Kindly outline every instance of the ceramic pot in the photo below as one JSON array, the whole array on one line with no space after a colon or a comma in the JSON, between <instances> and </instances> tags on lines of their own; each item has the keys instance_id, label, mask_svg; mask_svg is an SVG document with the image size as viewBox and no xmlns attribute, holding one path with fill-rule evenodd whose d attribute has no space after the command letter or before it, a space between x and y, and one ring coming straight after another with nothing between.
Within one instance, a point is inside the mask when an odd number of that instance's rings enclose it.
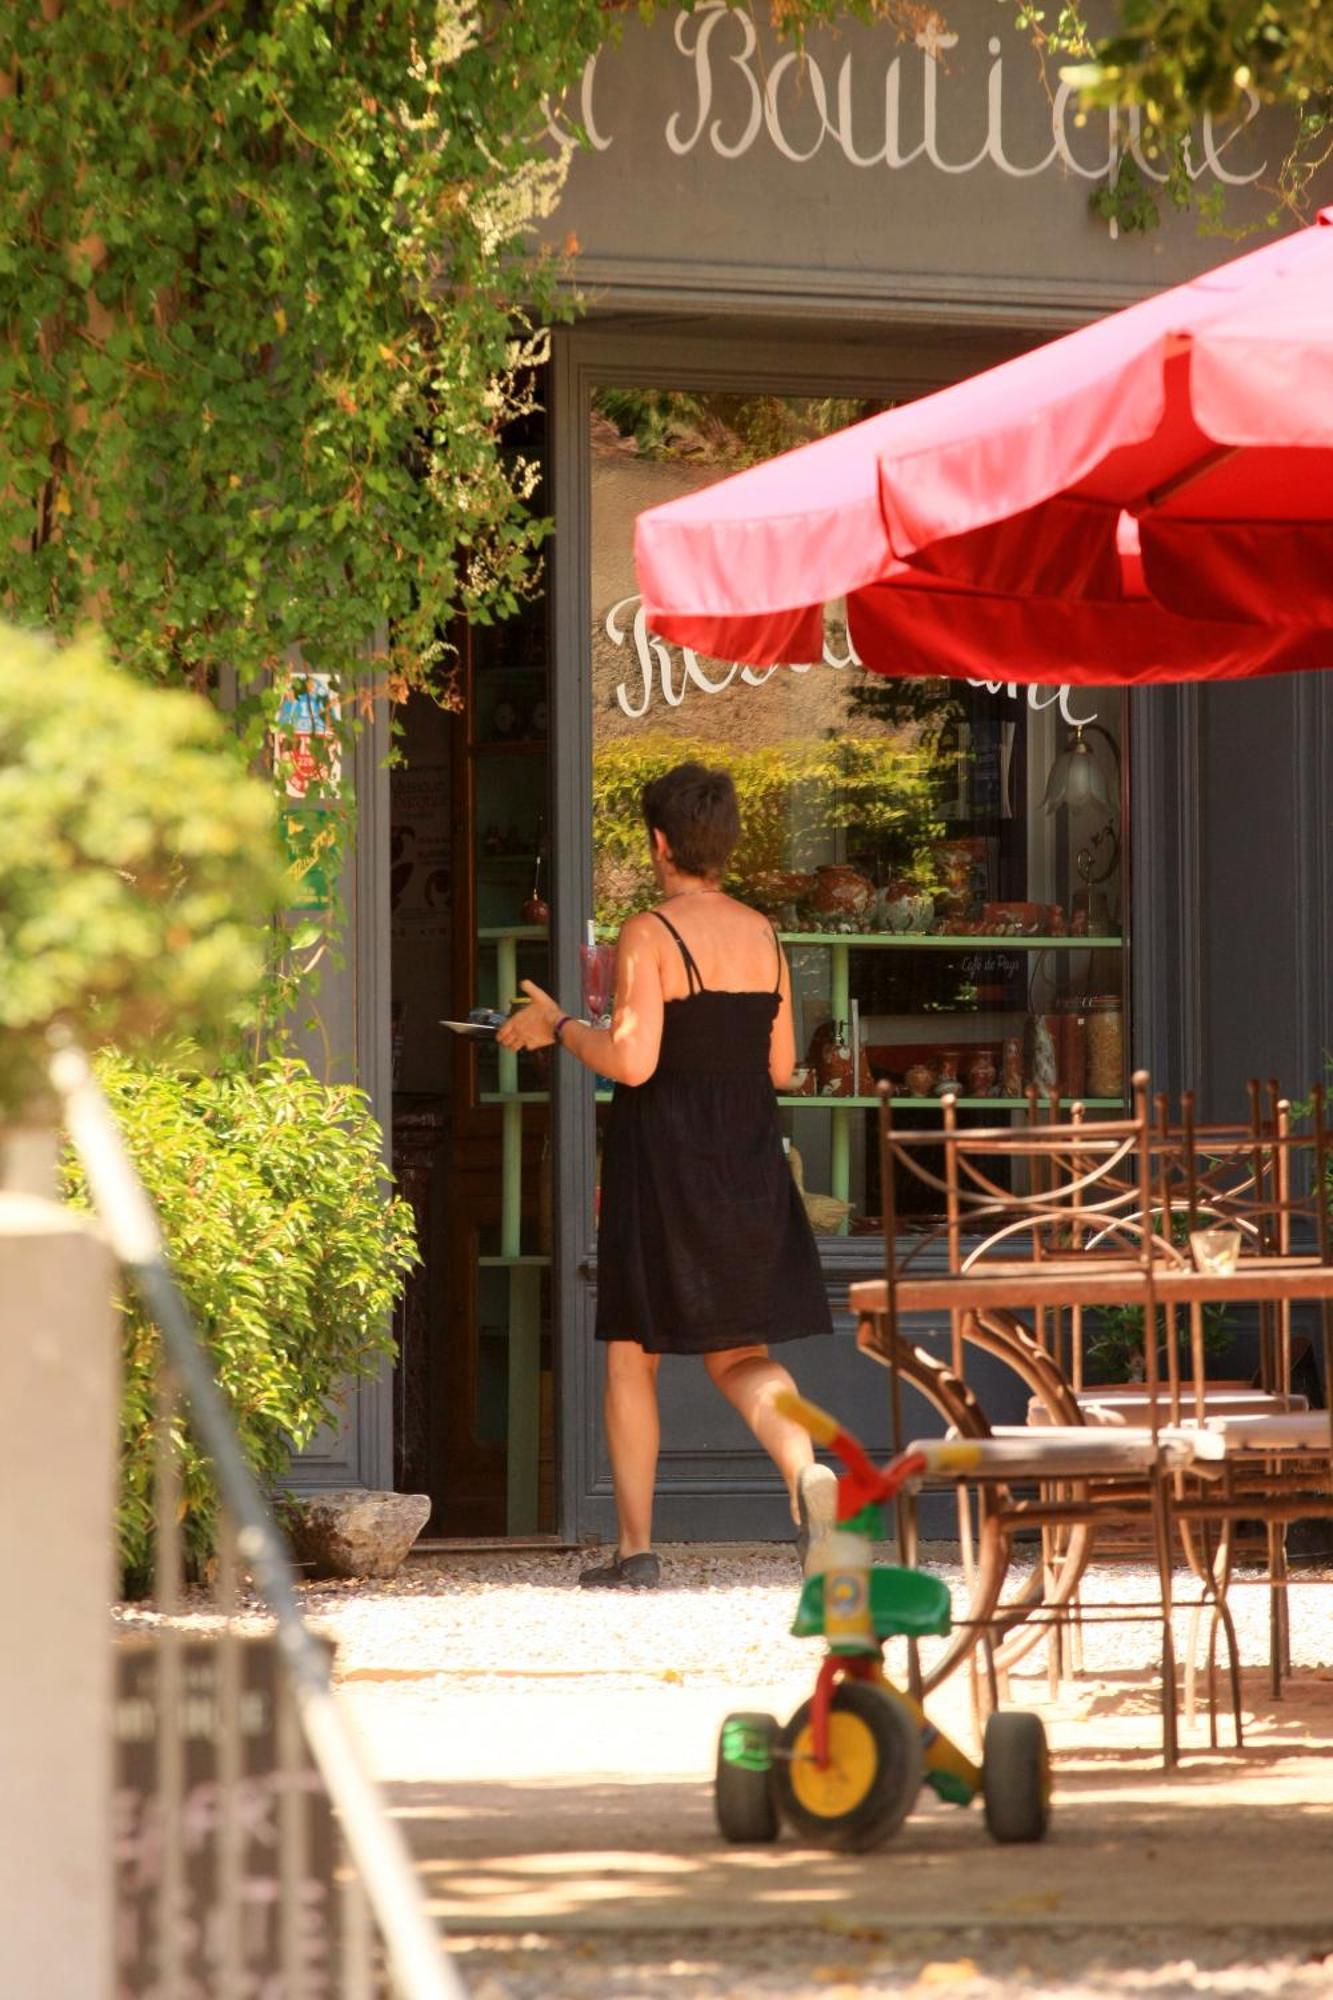
<instances>
[{"instance_id":1,"label":"ceramic pot","mask_svg":"<svg viewBox=\"0 0 1333 2000\"><path fill-rule=\"evenodd\" d=\"M934 1085L934 1095L941 1096L950 1093L961 1094L962 1087L959 1075L959 1060L957 1051L944 1051L941 1056L941 1068Z\"/></svg>"},{"instance_id":2,"label":"ceramic pot","mask_svg":"<svg viewBox=\"0 0 1333 2000\"><path fill-rule=\"evenodd\" d=\"M905 1073L904 1081L908 1094L915 1097L925 1097L931 1095L935 1084L936 1072L932 1065L922 1060L910 1065Z\"/></svg>"},{"instance_id":3,"label":"ceramic pot","mask_svg":"<svg viewBox=\"0 0 1333 2000\"><path fill-rule=\"evenodd\" d=\"M997 1079L997 1071L994 1059L989 1049L981 1049L972 1055L966 1065L966 1078L968 1094L977 1097L986 1097L993 1093Z\"/></svg>"},{"instance_id":4,"label":"ceramic pot","mask_svg":"<svg viewBox=\"0 0 1333 2000\"><path fill-rule=\"evenodd\" d=\"M524 924L546 926L549 922L550 912L547 903L538 895L533 895L523 904L521 914Z\"/></svg>"},{"instance_id":5,"label":"ceramic pot","mask_svg":"<svg viewBox=\"0 0 1333 2000\"><path fill-rule=\"evenodd\" d=\"M881 921L887 930L897 933L925 933L929 928L933 915L933 900L929 895L917 893L899 885L892 885L879 897L879 913Z\"/></svg>"},{"instance_id":6,"label":"ceramic pot","mask_svg":"<svg viewBox=\"0 0 1333 2000\"><path fill-rule=\"evenodd\" d=\"M816 1079L813 1070L807 1065L801 1065L794 1068L785 1095L806 1097L815 1095Z\"/></svg>"},{"instance_id":7,"label":"ceramic pot","mask_svg":"<svg viewBox=\"0 0 1333 2000\"><path fill-rule=\"evenodd\" d=\"M812 905L821 915L855 917L863 915L875 901L876 892L873 884L849 863L838 863L819 866L811 898Z\"/></svg>"},{"instance_id":8,"label":"ceramic pot","mask_svg":"<svg viewBox=\"0 0 1333 2000\"><path fill-rule=\"evenodd\" d=\"M1020 1037L1012 1036L1004 1039L1002 1053L1001 1087L1003 1096L1010 1098L1022 1097L1023 1091L1022 1041Z\"/></svg>"}]
</instances>

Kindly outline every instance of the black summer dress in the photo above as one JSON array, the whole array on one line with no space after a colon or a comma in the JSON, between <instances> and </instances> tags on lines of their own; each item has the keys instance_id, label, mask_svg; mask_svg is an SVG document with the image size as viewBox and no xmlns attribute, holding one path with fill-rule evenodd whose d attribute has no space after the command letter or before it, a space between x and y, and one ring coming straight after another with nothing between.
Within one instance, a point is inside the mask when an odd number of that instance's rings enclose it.
<instances>
[{"instance_id":1,"label":"black summer dress","mask_svg":"<svg viewBox=\"0 0 1333 2000\"><path fill-rule=\"evenodd\" d=\"M663 912L656 911L682 951L689 995L666 1002L659 1065L644 1085L616 1085L604 1137L598 1245L597 1340L632 1339L649 1352L697 1354L832 1332L831 1315L813 1234L784 1152L777 1103L768 1068L771 1030L779 1005L780 978L773 992L706 989L690 950Z\"/></svg>"}]
</instances>

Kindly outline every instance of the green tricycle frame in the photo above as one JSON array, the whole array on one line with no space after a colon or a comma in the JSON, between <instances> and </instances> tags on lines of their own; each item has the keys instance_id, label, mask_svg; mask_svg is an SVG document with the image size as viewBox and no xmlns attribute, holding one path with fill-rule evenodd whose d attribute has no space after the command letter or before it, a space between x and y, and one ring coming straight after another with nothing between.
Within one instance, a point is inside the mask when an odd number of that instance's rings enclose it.
<instances>
[{"instance_id":1,"label":"green tricycle frame","mask_svg":"<svg viewBox=\"0 0 1333 2000\"><path fill-rule=\"evenodd\" d=\"M974 1447L964 1440L927 1444L877 1470L857 1440L820 1408L795 1395L783 1395L779 1407L840 1457L845 1468L838 1482L838 1527L831 1560L814 1546L792 1630L796 1637L823 1637L826 1647L812 1694L783 1727L770 1715L738 1711L724 1720L717 1751L715 1802L718 1827L728 1841L754 1843L776 1840L782 1821L814 1844L852 1851L873 1847L898 1830L926 1784L946 1803L964 1806L981 1796L989 1833L1000 1842L1034 1842L1046 1837L1050 1819L1050 1759L1041 1718L1021 1711L997 1711L987 1719L980 1765L932 1723L921 1705L884 1672L883 1643L890 1637L948 1636L952 1622L949 1591L942 1580L923 1571L871 1563L872 1542L883 1534L883 1506L908 1482L924 1474L967 1473Z\"/></svg>"}]
</instances>

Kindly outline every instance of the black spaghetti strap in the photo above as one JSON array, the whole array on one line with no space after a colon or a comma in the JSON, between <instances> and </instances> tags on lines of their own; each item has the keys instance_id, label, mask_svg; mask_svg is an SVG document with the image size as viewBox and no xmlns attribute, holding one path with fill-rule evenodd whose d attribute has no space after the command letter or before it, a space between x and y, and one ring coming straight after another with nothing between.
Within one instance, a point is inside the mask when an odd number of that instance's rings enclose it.
<instances>
[{"instance_id":1,"label":"black spaghetti strap","mask_svg":"<svg viewBox=\"0 0 1333 2000\"><path fill-rule=\"evenodd\" d=\"M686 968L689 993L704 992L706 989L697 965L688 946L675 927L661 910L654 910L651 914L658 916L675 940L679 948Z\"/></svg>"},{"instance_id":2,"label":"black spaghetti strap","mask_svg":"<svg viewBox=\"0 0 1333 2000\"><path fill-rule=\"evenodd\" d=\"M780 994L781 988L783 960L781 943L776 928L772 926L772 933L777 955L777 973L775 981L774 994Z\"/></svg>"}]
</instances>

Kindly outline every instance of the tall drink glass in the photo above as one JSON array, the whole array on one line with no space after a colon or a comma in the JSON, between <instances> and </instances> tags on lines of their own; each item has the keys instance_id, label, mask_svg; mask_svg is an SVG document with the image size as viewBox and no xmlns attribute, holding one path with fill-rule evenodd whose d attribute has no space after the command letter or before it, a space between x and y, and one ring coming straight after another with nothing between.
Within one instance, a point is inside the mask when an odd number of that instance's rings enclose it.
<instances>
[{"instance_id":1,"label":"tall drink glass","mask_svg":"<svg viewBox=\"0 0 1333 2000\"><path fill-rule=\"evenodd\" d=\"M593 942L579 946L584 1006L591 1024L602 1028L610 1025L614 994L616 949L613 944Z\"/></svg>"}]
</instances>

